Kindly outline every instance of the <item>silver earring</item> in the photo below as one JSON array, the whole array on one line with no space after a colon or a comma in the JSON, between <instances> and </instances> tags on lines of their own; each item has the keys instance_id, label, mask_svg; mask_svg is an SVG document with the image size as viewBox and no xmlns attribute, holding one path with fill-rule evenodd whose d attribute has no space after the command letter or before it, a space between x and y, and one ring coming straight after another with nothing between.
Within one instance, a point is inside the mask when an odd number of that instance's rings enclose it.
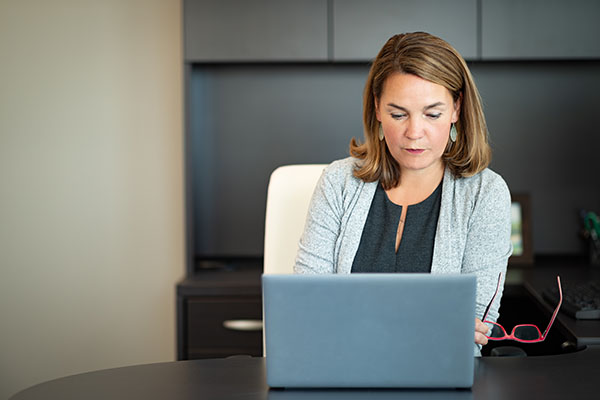
<instances>
[{"instance_id":1,"label":"silver earring","mask_svg":"<svg viewBox=\"0 0 600 400\"><path fill-rule=\"evenodd\" d=\"M454 123L451 124L450 135L450 139L452 142L456 142L457 136L457 131Z\"/></svg>"},{"instance_id":2,"label":"silver earring","mask_svg":"<svg viewBox=\"0 0 600 400\"><path fill-rule=\"evenodd\" d=\"M382 141L384 140L384 133L382 127L382 126L380 123L379 130L379 140Z\"/></svg>"}]
</instances>

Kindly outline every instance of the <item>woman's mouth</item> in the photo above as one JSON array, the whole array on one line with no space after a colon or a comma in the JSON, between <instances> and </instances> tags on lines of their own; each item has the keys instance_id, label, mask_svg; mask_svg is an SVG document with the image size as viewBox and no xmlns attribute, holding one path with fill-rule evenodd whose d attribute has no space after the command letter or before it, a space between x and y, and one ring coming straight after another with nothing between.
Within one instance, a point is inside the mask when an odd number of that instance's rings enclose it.
<instances>
[{"instance_id":1,"label":"woman's mouth","mask_svg":"<svg viewBox=\"0 0 600 400\"><path fill-rule=\"evenodd\" d=\"M426 150L424 149L418 149L406 148L405 150L411 154L417 155L422 153Z\"/></svg>"}]
</instances>

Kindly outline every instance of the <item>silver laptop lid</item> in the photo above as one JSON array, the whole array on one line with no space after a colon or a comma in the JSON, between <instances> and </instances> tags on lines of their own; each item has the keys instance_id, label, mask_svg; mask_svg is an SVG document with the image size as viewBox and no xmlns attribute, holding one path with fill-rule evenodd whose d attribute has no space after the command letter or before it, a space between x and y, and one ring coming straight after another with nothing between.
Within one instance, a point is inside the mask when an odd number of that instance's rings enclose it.
<instances>
[{"instance_id":1,"label":"silver laptop lid","mask_svg":"<svg viewBox=\"0 0 600 400\"><path fill-rule=\"evenodd\" d=\"M475 296L476 279L473 275L387 274L351 274L347 275L262 275L266 349L267 383L272 387L468 387L473 384Z\"/></svg>"}]
</instances>

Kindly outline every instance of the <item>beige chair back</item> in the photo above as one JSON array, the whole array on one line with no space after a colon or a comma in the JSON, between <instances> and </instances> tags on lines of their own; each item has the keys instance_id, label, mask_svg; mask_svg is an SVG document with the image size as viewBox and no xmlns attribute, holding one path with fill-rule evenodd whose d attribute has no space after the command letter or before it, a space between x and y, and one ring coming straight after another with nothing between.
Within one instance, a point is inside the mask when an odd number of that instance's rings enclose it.
<instances>
[{"instance_id":1,"label":"beige chair back","mask_svg":"<svg viewBox=\"0 0 600 400\"><path fill-rule=\"evenodd\" d=\"M303 165L288 165L277 168L271 175L268 187L266 210L264 246L264 273L293 273L293 268L298 247L298 243L303 231L310 201L317 182L327 164L305 164Z\"/></svg>"}]
</instances>

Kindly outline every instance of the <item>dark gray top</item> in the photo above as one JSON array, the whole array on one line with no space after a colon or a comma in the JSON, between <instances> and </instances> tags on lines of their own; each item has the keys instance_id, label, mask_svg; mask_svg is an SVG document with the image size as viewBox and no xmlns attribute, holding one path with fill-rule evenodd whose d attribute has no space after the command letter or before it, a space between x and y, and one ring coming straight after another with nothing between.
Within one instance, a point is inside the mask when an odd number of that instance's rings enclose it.
<instances>
[{"instance_id":1,"label":"dark gray top","mask_svg":"<svg viewBox=\"0 0 600 400\"><path fill-rule=\"evenodd\" d=\"M389 200L381 184L378 185L370 208L357 252L354 259L351 272L410 272L431 273L431 268L436 232L441 202L442 184L440 183L433 193L425 200L417 204L408 206L402 237L397 253L395 249L396 233L403 208Z\"/></svg>"}]
</instances>

